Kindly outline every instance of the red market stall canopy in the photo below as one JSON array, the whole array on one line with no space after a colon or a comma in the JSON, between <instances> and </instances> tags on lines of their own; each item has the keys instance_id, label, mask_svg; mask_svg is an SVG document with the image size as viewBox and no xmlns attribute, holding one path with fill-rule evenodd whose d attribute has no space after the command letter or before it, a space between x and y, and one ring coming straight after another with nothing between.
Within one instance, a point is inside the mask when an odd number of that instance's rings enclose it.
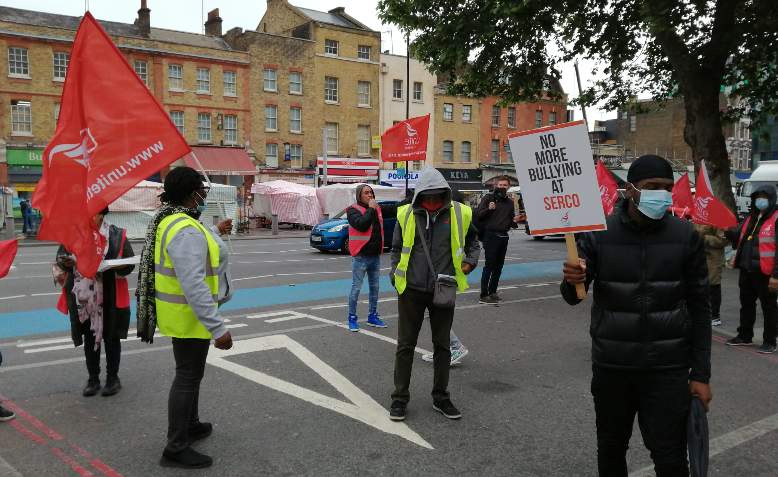
<instances>
[{"instance_id":1,"label":"red market stall canopy","mask_svg":"<svg viewBox=\"0 0 778 477\"><path fill-rule=\"evenodd\" d=\"M201 163L204 170L209 174L217 175L250 176L256 175L257 171L253 162L244 149L229 147L213 147L193 146L192 150ZM186 165L199 171L199 166L190 153L183 158Z\"/></svg>"}]
</instances>

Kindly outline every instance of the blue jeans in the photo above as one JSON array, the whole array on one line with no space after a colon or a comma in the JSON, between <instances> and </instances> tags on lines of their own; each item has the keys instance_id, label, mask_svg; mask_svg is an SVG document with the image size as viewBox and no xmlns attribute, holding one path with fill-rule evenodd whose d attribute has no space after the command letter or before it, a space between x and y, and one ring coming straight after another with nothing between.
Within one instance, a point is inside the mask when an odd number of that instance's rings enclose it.
<instances>
[{"instance_id":1,"label":"blue jeans","mask_svg":"<svg viewBox=\"0 0 778 477\"><path fill-rule=\"evenodd\" d=\"M377 308L379 289L380 267L380 256L356 256L352 258L352 286L349 298L349 315L356 315L359 295L361 290L365 274L367 273L369 285L369 314L377 314Z\"/></svg>"}]
</instances>

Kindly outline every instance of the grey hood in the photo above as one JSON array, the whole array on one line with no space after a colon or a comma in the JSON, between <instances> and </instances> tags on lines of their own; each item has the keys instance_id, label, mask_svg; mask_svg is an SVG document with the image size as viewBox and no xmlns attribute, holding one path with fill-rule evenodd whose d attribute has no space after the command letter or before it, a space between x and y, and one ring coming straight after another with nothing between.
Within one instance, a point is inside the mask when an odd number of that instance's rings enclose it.
<instances>
[{"instance_id":1,"label":"grey hood","mask_svg":"<svg viewBox=\"0 0 778 477\"><path fill-rule=\"evenodd\" d=\"M412 203L415 208L419 206L418 202L420 193L426 191L437 189L446 189L446 196L444 200L446 204L450 202L451 198L451 189L441 172L436 169L431 167L426 167L421 173L415 189L415 191Z\"/></svg>"}]
</instances>

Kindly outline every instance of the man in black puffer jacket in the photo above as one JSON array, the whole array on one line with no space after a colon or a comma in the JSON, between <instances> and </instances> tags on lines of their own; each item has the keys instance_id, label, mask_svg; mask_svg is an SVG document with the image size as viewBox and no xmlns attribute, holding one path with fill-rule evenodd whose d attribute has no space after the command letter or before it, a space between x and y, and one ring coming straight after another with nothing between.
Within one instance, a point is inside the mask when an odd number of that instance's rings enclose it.
<instances>
[{"instance_id":1,"label":"man in black puffer jacket","mask_svg":"<svg viewBox=\"0 0 778 477\"><path fill-rule=\"evenodd\" d=\"M706 258L702 240L691 224L665 213L672 201L673 174L670 164L659 156L642 156L630 166L626 191L627 199L618 211L607 218L607 231L584 234L579 239L580 264L565 263L561 288L564 299L571 304L579 303L573 286L577 283L594 284L591 326L593 374L591 387L596 415L599 476L627 476L626 453L633 426L634 416L638 415L641 433L654 462L657 477L688 476L686 441L686 425L691 395L698 396L707 409L711 396L709 384L711 335Z\"/></svg>"}]
</instances>

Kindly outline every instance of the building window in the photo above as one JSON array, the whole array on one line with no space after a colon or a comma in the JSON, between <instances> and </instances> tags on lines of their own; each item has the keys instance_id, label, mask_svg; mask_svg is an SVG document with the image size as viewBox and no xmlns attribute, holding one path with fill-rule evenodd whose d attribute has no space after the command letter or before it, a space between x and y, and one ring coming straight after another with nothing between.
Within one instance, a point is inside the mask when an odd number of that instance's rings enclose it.
<instances>
[{"instance_id":1,"label":"building window","mask_svg":"<svg viewBox=\"0 0 778 477\"><path fill-rule=\"evenodd\" d=\"M470 163L471 161L471 143L468 141L464 141L461 145L461 162L466 163Z\"/></svg>"},{"instance_id":2,"label":"building window","mask_svg":"<svg viewBox=\"0 0 778 477\"><path fill-rule=\"evenodd\" d=\"M423 101L423 91L422 89L423 87L421 82L414 82L413 85L413 97L414 101L419 101L419 102Z\"/></svg>"},{"instance_id":3,"label":"building window","mask_svg":"<svg viewBox=\"0 0 778 477\"><path fill-rule=\"evenodd\" d=\"M516 126L516 111L515 107L509 107L507 113L507 126L510 128L515 128Z\"/></svg>"},{"instance_id":4,"label":"building window","mask_svg":"<svg viewBox=\"0 0 778 477\"><path fill-rule=\"evenodd\" d=\"M371 58L371 48L370 46L362 45L358 45L357 55L359 59L368 60L372 59Z\"/></svg>"},{"instance_id":5,"label":"building window","mask_svg":"<svg viewBox=\"0 0 778 477\"><path fill-rule=\"evenodd\" d=\"M371 151L370 146L371 139L370 132L370 126L366 126L360 125L357 130L357 156L370 156Z\"/></svg>"},{"instance_id":6,"label":"building window","mask_svg":"<svg viewBox=\"0 0 778 477\"><path fill-rule=\"evenodd\" d=\"M225 115L223 120L224 130L224 143L228 145L236 145L238 141L237 115Z\"/></svg>"},{"instance_id":7,"label":"building window","mask_svg":"<svg viewBox=\"0 0 778 477\"><path fill-rule=\"evenodd\" d=\"M636 130L636 122L637 118L636 115L632 114L634 115L629 116L629 128L630 132L635 132Z\"/></svg>"},{"instance_id":8,"label":"building window","mask_svg":"<svg viewBox=\"0 0 778 477\"><path fill-rule=\"evenodd\" d=\"M500 120L501 108L498 106L493 106L492 109L491 123L492 127L499 127L500 125Z\"/></svg>"},{"instance_id":9,"label":"building window","mask_svg":"<svg viewBox=\"0 0 778 477\"><path fill-rule=\"evenodd\" d=\"M54 117L55 127L58 122L58 120L61 108L61 104L58 102L56 103L54 103Z\"/></svg>"},{"instance_id":10,"label":"building window","mask_svg":"<svg viewBox=\"0 0 778 477\"><path fill-rule=\"evenodd\" d=\"M277 73L275 69L264 69L263 74L263 87L264 91L277 92Z\"/></svg>"},{"instance_id":11,"label":"building window","mask_svg":"<svg viewBox=\"0 0 778 477\"><path fill-rule=\"evenodd\" d=\"M543 114L542 110L537 110L535 113L535 127L538 128L542 126L542 122Z\"/></svg>"},{"instance_id":12,"label":"building window","mask_svg":"<svg viewBox=\"0 0 778 477\"><path fill-rule=\"evenodd\" d=\"M168 70L169 90L183 91L183 69L182 65L170 64L168 66Z\"/></svg>"},{"instance_id":13,"label":"building window","mask_svg":"<svg viewBox=\"0 0 778 477\"><path fill-rule=\"evenodd\" d=\"M211 136L211 117L210 113L198 113L198 142L206 143L210 143L212 141Z\"/></svg>"},{"instance_id":14,"label":"building window","mask_svg":"<svg viewBox=\"0 0 778 477\"><path fill-rule=\"evenodd\" d=\"M278 167L278 144L274 143L267 143L266 146L265 163L267 167Z\"/></svg>"},{"instance_id":15,"label":"building window","mask_svg":"<svg viewBox=\"0 0 778 477\"><path fill-rule=\"evenodd\" d=\"M8 54L9 76L22 77L29 78L28 50L26 48L14 47L8 47Z\"/></svg>"},{"instance_id":16,"label":"building window","mask_svg":"<svg viewBox=\"0 0 778 477\"><path fill-rule=\"evenodd\" d=\"M289 94L302 94L302 73L298 72L289 72Z\"/></svg>"},{"instance_id":17,"label":"building window","mask_svg":"<svg viewBox=\"0 0 778 477\"><path fill-rule=\"evenodd\" d=\"M290 157L293 167L302 167L302 145L298 144L290 144Z\"/></svg>"},{"instance_id":18,"label":"building window","mask_svg":"<svg viewBox=\"0 0 778 477\"><path fill-rule=\"evenodd\" d=\"M338 103L338 78L326 76L325 79L325 101L327 102Z\"/></svg>"},{"instance_id":19,"label":"building window","mask_svg":"<svg viewBox=\"0 0 778 477\"><path fill-rule=\"evenodd\" d=\"M449 103L444 103L443 106L443 120L446 121L453 121L453 104Z\"/></svg>"},{"instance_id":20,"label":"building window","mask_svg":"<svg viewBox=\"0 0 778 477\"><path fill-rule=\"evenodd\" d=\"M236 81L237 75L235 71L223 71L223 86L224 92L222 93L226 96L237 96L237 88Z\"/></svg>"},{"instance_id":21,"label":"building window","mask_svg":"<svg viewBox=\"0 0 778 477\"><path fill-rule=\"evenodd\" d=\"M338 123L325 123L327 144L327 155L338 155Z\"/></svg>"},{"instance_id":22,"label":"building window","mask_svg":"<svg viewBox=\"0 0 778 477\"><path fill-rule=\"evenodd\" d=\"M495 139L494 138L491 142L491 159L492 163L499 163L500 161L500 150L499 152L500 145L500 141Z\"/></svg>"},{"instance_id":23,"label":"building window","mask_svg":"<svg viewBox=\"0 0 778 477\"><path fill-rule=\"evenodd\" d=\"M298 107L290 107L290 123L289 127L291 132L300 133L302 132L302 109Z\"/></svg>"},{"instance_id":24,"label":"building window","mask_svg":"<svg viewBox=\"0 0 778 477\"><path fill-rule=\"evenodd\" d=\"M462 121L468 123L472 121L472 106L470 105L463 105L462 108ZM453 107L452 109L452 113L451 115L453 120ZM444 115L445 113L445 103L444 105Z\"/></svg>"},{"instance_id":25,"label":"building window","mask_svg":"<svg viewBox=\"0 0 778 477\"><path fill-rule=\"evenodd\" d=\"M178 130L183 136L184 133L184 111L170 111L171 120Z\"/></svg>"},{"instance_id":26,"label":"building window","mask_svg":"<svg viewBox=\"0 0 778 477\"><path fill-rule=\"evenodd\" d=\"M358 105L368 107L370 106L370 97L371 83L366 81L358 81Z\"/></svg>"},{"instance_id":27,"label":"building window","mask_svg":"<svg viewBox=\"0 0 778 477\"><path fill-rule=\"evenodd\" d=\"M550 125L556 125L557 123L557 113L555 112L549 112L549 116L548 123Z\"/></svg>"},{"instance_id":28,"label":"building window","mask_svg":"<svg viewBox=\"0 0 778 477\"><path fill-rule=\"evenodd\" d=\"M453 162L453 141L443 141L442 153L443 161L446 162Z\"/></svg>"},{"instance_id":29,"label":"building window","mask_svg":"<svg viewBox=\"0 0 778 477\"><path fill-rule=\"evenodd\" d=\"M210 94L210 70L207 68L197 68L197 93L206 94Z\"/></svg>"},{"instance_id":30,"label":"building window","mask_svg":"<svg viewBox=\"0 0 778 477\"><path fill-rule=\"evenodd\" d=\"M265 131L277 131L277 105L265 105Z\"/></svg>"},{"instance_id":31,"label":"building window","mask_svg":"<svg viewBox=\"0 0 778 477\"><path fill-rule=\"evenodd\" d=\"M148 69L146 61L138 60L134 60L134 70L140 79L148 86Z\"/></svg>"},{"instance_id":32,"label":"building window","mask_svg":"<svg viewBox=\"0 0 778 477\"><path fill-rule=\"evenodd\" d=\"M11 131L12 135L17 135L32 136L31 104L30 101L11 101Z\"/></svg>"},{"instance_id":33,"label":"building window","mask_svg":"<svg viewBox=\"0 0 778 477\"><path fill-rule=\"evenodd\" d=\"M339 48L339 42L335 40L325 39L325 54L330 55L338 56Z\"/></svg>"},{"instance_id":34,"label":"building window","mask_svg":"<svg viewBox=\"0 0 778 477\"><path fill-rule=\"evenodd\" d=\"M395 99L403 99L403 80L398 79L394 79L393 82L393 88L392 92L394 100Z\"/></svg>"},{"instance_id":35,"label":"building window","mask_svg":"<svg viewBox=\"0 0 778 477\"><path fill-rule=\"evenodd\" d=\"M66 52L54 52L53 57L53 79L59 81L64 81L65 77L66 77L69 60L69 54Z\"/></svg>"}]
</instances>

